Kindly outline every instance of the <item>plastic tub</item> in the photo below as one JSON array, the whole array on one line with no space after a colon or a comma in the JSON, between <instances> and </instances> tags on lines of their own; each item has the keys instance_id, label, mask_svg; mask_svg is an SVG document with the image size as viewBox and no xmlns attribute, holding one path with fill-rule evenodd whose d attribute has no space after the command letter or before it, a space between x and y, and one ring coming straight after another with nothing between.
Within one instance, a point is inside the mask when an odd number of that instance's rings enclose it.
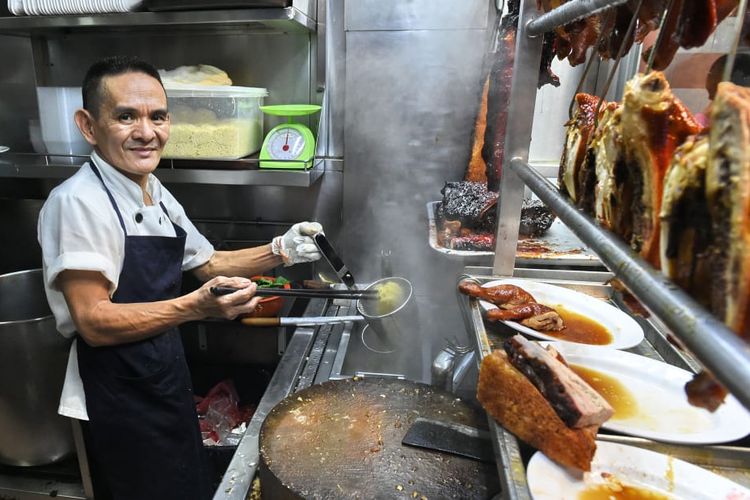
<instances>
[{"instance_id":1,"label":"plastic tub","mask_svg":"<svg viewBox=\"0 0 750 500\"><path fill-rule=\"evenodd\" d=\"M42 139L48 154L79 155L89 155L92 148L80 133L74 121L74 114L76 110L82 108L82 98L81 87L37 87L37 95Z\"/></svg>"},{"instance_id":2,"label":"plastic tub","mask_svg":"<svg viewBox=\"0 0 750 500\"><path fill-rule=\"evenodd\" d=\"M263 119L260 107L268 93L265 88L229 86L171 86L166 89L171 120L170 137L162 156L168 158L238 159L256 152L260 149L263 137Z\"/></svg>"}]
</instances>

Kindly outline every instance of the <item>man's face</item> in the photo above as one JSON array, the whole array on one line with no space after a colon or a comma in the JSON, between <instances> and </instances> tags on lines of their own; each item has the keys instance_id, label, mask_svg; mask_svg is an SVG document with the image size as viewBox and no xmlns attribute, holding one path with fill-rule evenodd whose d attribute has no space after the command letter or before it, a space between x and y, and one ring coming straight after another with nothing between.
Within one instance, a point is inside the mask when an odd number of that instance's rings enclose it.
<instances>
[{"instance_id":1,"label":"man's face","mask_svg":"<svg viewBox=\"0 0 750 500\"><path fill-rule=\"evenodd\" d=\"M83 132L87 139L106 161L132 179L138 181L145 179L148 174L154 171L160 161L161 153L169 137L169 116L167 110L167 100L164 90L158 81L149 75L137 72L132 72L104 78L101 83L101 102L97 117L89 116L89 133Z\"/></svg>"}]
</instances>

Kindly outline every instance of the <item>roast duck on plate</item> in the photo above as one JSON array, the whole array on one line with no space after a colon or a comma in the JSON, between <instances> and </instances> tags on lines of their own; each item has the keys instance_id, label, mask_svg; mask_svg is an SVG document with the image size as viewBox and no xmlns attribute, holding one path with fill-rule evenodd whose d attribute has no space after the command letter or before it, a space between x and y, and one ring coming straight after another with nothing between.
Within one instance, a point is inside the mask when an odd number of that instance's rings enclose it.
<instances>
[{"instance_id":1,"label":"roast duck on plate","mask_svg":"<svg viewBox=\"0 0 750 500\"><path fill-rule=\"evenodd\" d=\"M626 84L622 103L603 103L599 110L598 125L594 126L597 98L584 94L576 96L578 107L574 118L565 125L567 135L559 173L559 189L578 206L623 239L647 261L666 275L717 316L743 339L750 341L750 90L727 82L721 84L711 109L709 128L702 129L690 112L673 94L663 74L657 71L636 76ZM727 393L705 372L687 386L689 400L696 405L715 410Z\"/></svg>"}]
</instances>

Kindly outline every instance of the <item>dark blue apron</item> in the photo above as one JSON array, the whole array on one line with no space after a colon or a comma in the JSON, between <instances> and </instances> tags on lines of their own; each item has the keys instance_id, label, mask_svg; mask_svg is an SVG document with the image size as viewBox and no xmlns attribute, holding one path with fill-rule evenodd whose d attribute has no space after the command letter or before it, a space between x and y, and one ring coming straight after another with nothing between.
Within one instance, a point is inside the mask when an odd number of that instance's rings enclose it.
<instances>
[{"instance_id":1,"label":"dark blue apron","mask_svg":"<svg viewBox=\"0 0 750 500\"><path fill-rule=\"evenodd\" d=\"M132 500L201 499L210 496L204 476L202 442L193 397L192 386L180 336L175 327L145 340L114 346L91 347L80 338L77 344L79 370L85 391L93 456L115 500ZM175 298L180 292L186 232L171 220L163 204L159 204L176 232L174 237L128 235L120 210L97 168L91 163L91 168L100 180L117 215L125 235L124 261L117 289L112 298L115 303L150 302Z\"/></svg>"}]
</instances>

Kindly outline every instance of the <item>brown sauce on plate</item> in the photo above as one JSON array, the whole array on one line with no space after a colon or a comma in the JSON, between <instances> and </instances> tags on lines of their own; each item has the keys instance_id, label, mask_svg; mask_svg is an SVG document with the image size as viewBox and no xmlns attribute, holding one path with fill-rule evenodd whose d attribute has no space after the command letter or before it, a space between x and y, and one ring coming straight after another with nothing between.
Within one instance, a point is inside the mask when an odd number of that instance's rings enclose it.
<instances>
[{"instance_id":1,"label":"brown sauce on plate","mask_svg":"<svg viewBox=\"0 0 750 500\"><path fill-rule=\"evenodd\" d=\"M565 326L562 330L556 331L543 331L544 334L563 340L585 344L598 345L606 345L611 343L613 339L612 335L609 330L599 323L587 317L572 311L568 310L564 307L559 305L549 305L554 308L563 319Z\"/></svg>"},{"instance_id":2,"label":"brown sauce on plate","mask_svg":"<svg viewBox=\"0 0 750 500\"><path fill-rule=\"evenodd\" d=\"M588 487L578 494L578 500L668 500L670 497L659 492L636 486L623 485L617 483L611 484L607 483Z\"/></svg>"},{"instance_id":3,"label":"brown sauce on plate","mask_svg":"<svg viewBox=\"0 0 750 500\"><path fill-rule=\"evenodd\" d=\"M611 405L614 410L613 418L618 419L624 419L632 417L638 414L638 403L630 391L618 380L608 375L593 369L574 364L570 364L570 368L595 390Z\"/></svg>"}]
</instances>

